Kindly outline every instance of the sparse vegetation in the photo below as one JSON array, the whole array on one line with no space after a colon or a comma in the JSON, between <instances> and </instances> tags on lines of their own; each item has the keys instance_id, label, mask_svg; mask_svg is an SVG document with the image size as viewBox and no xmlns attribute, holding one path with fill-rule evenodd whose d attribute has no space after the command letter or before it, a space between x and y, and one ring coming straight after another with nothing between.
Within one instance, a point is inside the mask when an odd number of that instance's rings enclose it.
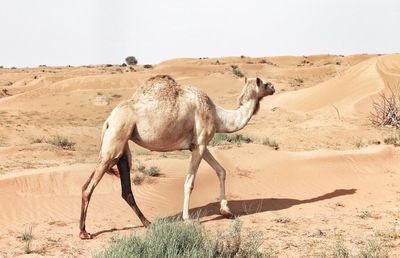
<instances>
[{"instance_id":1,"label":"sparse vegetation","mask_svg":"<svg viewBox=\"0 0 400 258\"><path fill-rule=\"evenodd\" d=\"M31 253L31 242L33 237L32 232L32 227L30 224L24 231L19 238L23 241L24 241L24 252L27 254Z\"/></svg>"},{"instance_id":2,"label":"sparse vegetation","mask_svg":"<svg viewBox=\"0 0 400 258\"><path fill-rule=\"evenodd\" d=\"M366 146L366 145L362 139L358 139L355 141L355 145L357 148L361 148Z\"/></svg>"},{"instance_id":3,"label":"sparse vegetation","mask_svg":"<svg viewBox=\"0 0 400 258\"><path fill-rule=\"evenodd\" d=\"M258 63L262 64L266 64L274 66L277 66L277 64L275 64L272 62L268 61L264 59L263 59Z\"/></svg>"},{"instance_id":4,"label":"sparse vegetation","mask_svg":"<svg viewBox=\"0 0 400 258\"><path fill-rule=\"evenodd\" d=\"M114 94L110 97L115 98L120 98L123 96L119 94Z\"/></svg>"},{"instance_id":5,"label":"sparse vegetation","mask_svg":"<svg viewBox=\"0 0 400 258\"><path fill-rule=\"evenodd\" d=\"M131 180L134 185L141 185L143 183L144 179L144 175L141 173L133 173L132 176Z\"/></svg>"},{"instance_id":6,"label":"sparse vegetation","mask_svg":"<svg viewBox=\"0 0 400 258\"><path fill-rule=\"evenodd\" d=\"M131 65L136 65L138 63L137 59L133 56L129 56L125 58L125 60L126 64Z\"/></svg>"},{"instance_id":7,"label":"sparse vegetation","mask_svg":"<svg viewBox=\"0 0 400 258\"><path fill-rule=\"evenodd\" d=\"M61 149L73 150L74 148L75 143L70 140L67 138L66 137L57 135L58 136L53 136L49 139L46 140L46 142L52 145L59 147L63 148Z\"/></svg>"},{"instance_id":8,"label":"sparse vegetation","mask_svg":"<svg viewBox=\"0 0 400 258\"><path fill-rule=\"evenodd\" d=\"M128 237L124 237L115 239L110 247L97 256L106 258L117 257L171 257L169 258L185 257L271 257L272 254L260 252L260 247L262 243L262 237L260 233L250 232L245 236L241 237L241 223L238 219L234 221L231 229L217 237L212 235L205 231L197 221L187 223L180 221L171 221L164 219L157 220L142 236L135 234Z\"/></svg>"},{"instance_id":9,"label":"sparse vegetation","mask_svg":"<svg viewBox=\"0 0 400 258\"><path fill-rule=\"evenodd\" d=\"M33 137L30 139L30 143L32 144L45 142L45 138L43 137Z\"/></svg>"},{"instance_id":10,"label":"sparse vegetation","mask_svg":"<svg viewBox=\"0 0 400 258\"><path fill-rule=\"evenodd\" d=\"M253 141L251 138L244 136L241 134L237 134L231 135L223 133L216 133L213 138L209 143L209 145L214 146L226 144L235 143L235 144L239 145L243 142L248 143L254 142Z\"/></svg>"},{"instance_id":11,"label":"sparse vegetation","mask_svg":"<svg viewBox=\"0 0 400 258\"><path fill-rule=\"evenodd\" d=\"M145 171L146 167L144 165L140 164L137 169L139 169L137 170L143 173Z\"/></svg>"},{"instance_id":12,"label":"sparse vegetation","mask_svg":"<svg viewBox=\"0 0 400 258\"><path fill-rule=\"evenodd\" d=\"M344 244L343 240L341 238L337 238L339 239L336 239L333 246L331 250L331 257L340 258L346 258L350 257L350 252L346 247Z\"/></svg>"},{"instance_id":13,"label":"sparse vegetation","mask_svg":"<svg viewBox=\"0 0 400 258\"><path fill-rule=\"evenodd\" d=\"M389 257L388 250L387 246L386 245L382 240L377 238L372 238L374 239L368 239L364 247L360 252L359 258L385 258Z\"/></svg>"},{"instance_id":14,"label":"sparse vegetation","mask_svg":"<svg viewBox=\"0 0 400 258\"><path fill-rule=\"evenodd\" d=\"M149 169L145 169L143 172L145 175L153 177L158 176L160 173L160 169L158 167L154 166L150 167Z\"/></svg>"},{"instance_id":15,"label":"sparse vegetation","mask_svg":"<svg viewBox=\"0 0 400 258\"><path fill-rule=\"evenodd\" d=\"M378 97L378 98L374 100L372 105L374 110L370 116L370 120L373 125L380 126L392 126L396 128L400 128L400 87L396 86L395 88L389 88L391 92L387 94L382 92Z\"/></svg>"},{"instance_id":16,"label":"sparse vegetation","mask_svg":"<svg viewBox=\"0 0 400 258\"><path fill-rule=\"evenodd\" d=\"M279 216L272 219L272 221L279 223L287 223L291 221L292 220L288 217L284 216Z\"/></svg>"},{"instance_id":17,"label":"sparse vegetation","mask_svg":"<svg viewBox=\"0 0 400 258\"><path fill-rule=\"evenodd\" d=\"M391 136L384 139L384 141L385 144L390 144L396 146L400 146L400 137L398 136Z\"/></svg>"},{"instance_id":18,"label":"sparse vegetation","mask_svg":"<svg viewBox=\"0 0 400 258\"><path fill-rule=\"evenodd\" d=\"M237 65L231 65L232 71L232 73L236 76L241 78L245 76L244 75L241 71Z\"/></svg>"},{"instance_id":19,"label":"sparse vegetation","mask_svg":"<svg viewBox=\"0 0 400 258\"><path fill-rule=\"evenodd\" d=\"M269 146L276 150L280 149L279 148L279 147L278 143L274 140L270 139L269 137L265 137L262 141L262 144L265 145Z\"/></svg>"},{"instance_id":20,"label":"sparse vegetation","mask_svg":"<svg viewBox=\"0 0 400 258\"><path fill-rule=\"evenodd\" d=\"M144 67L142 68L149 69L153 68L153 66L149 64L146 64L142 66Z\"/></svg>"},{"instance_id":21,"label":"sparse vegetation","mask_svg":"<svg viewBox=\"0 0 400 258\"><path fill-rule=\"evenodd\" d=\"M296 83L300 84L304 83L304 80L301 78L296 78L294 79Z\"/></svg>"},{"instance_id":22,"label":"sparse vegetation","mask_svg":"<svg viewBox=\"0 0 400 258\"><path fill-rule=\"evenodd\" d=\"M370 211L368 210L362 210L356 215L359 217L363 219L368 218L372 218L374 217Z\"/></svg>"},{"instance_id":23,"label":"sparse vegetation","mask_svg":"<svg viewBox=\"0 0 400 258\"><path fill-rule=\"evenodd\" d=\"M353 253L346 247L342 238L340 237L335 239L331 247L327 247L327 251L323 251L316 254L316 257L323 257L346 258L354 257L363 258L385 258L389 257L389 249L387 244L382 239L375 236L375 237L367 239L365 243L361 248L358 253Z\"/></svg>"}]
</instances>

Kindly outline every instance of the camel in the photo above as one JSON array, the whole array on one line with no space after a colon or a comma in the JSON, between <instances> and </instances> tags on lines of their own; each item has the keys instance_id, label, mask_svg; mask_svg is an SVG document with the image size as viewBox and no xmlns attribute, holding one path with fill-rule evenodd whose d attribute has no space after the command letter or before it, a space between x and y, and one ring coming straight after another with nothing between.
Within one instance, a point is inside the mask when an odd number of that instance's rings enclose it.
<instances>
[{"instance_id":1,"label":"camel","mask_svg":"<svg viewBox=\"0 0 400 258\"><path fill-rule=\"evenodd\" d=\"M128 144L129 140L149 150L163 152L179 150L191 150L190 164L184 185L183 220L189 220L189 202L199 164L203 158L215 171L219 179L220 195L220 214L226 217L232 217L225 194L225 170L216 160L207 148L209 142L215 133L230 133L242 129L259 109L259 103L262 98L275 92L274 86L269 82L264 83L260 78L245 79L245 85L239 98L239 107L235 110L229 110L216 106L208 96L197 88L188 86L179 86L174 79L167 75L158 75L149 79L145 84L138 88L130 99L121 103L115 107L103 125L99 160L96 167L82 188L82 199L80 225L80 239L88 239L92 237L85 229L86 214L91 196L96 186L106 172L111 173L114 165L117 165L122 189L122 197L134 211L146 228L150 223L145 217L137 205L131 189L130 171L131 165L131 154Z\"/></svg>"}]
</instances>

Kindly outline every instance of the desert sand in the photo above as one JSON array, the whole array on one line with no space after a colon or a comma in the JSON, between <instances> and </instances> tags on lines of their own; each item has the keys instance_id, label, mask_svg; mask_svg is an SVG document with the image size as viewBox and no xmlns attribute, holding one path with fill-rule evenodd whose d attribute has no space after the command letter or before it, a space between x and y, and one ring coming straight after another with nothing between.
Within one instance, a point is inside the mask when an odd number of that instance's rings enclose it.
<instances>
[{"instance_id":1,"label":"desert sand","mask_svg":"<svg viewBox=\"0 0 400 258\"><path fill-rule=\"evenodd\" d=\"M277 90L275 95L264 98L259 112L240 133L253 139L254 143L228 144L210 147L211 151L227 171L226 187L231 211L240 218L246 230L260 230L263 234L263 249L274 249L278 257L309 257L329 249L337 238L343 239L345 246L356 255L370 238L385 242L391 257L400 257L400 149L383 143L385 139L398 135L395 129L388 127L374 127L369 120L373 101L380 92L385 92L400 83L400 55L361 55L348 56L324 55L295 57L291 56L252 58L248 57L192 58L168 60L147 69L140 65L133 67L94 65L71 67L4 68L0 70L0 250L0 256L88 257L101 252L115 236L145 232L139 220L121 197L119 179L106 174L93 194L88 213L87 228L94 236L93 240L83 241L78 238L81 187L94 168L98 156L101 126L112 109L121 101L130 97L137 86L152 76L159 74L168 74L184 85L196 86L208 94L218 105L232 109L237 107L237 100L245 80L233 75L231 65L236 65L246 77L258 76L273 83ZM189 162L189 153L184 151L168 153L150 152L131 143L134 172L139 164L160 167L161 176L148 178L140 185L133 185L136 201L148 219L173 216L181 212L183 200L183 184ZM232 221L218 215L218 181L216 173L203 161L199 170L191 200L191 214L200 214L201 225L211 230L226 230ZM63 136L75 143L72 149L63 149L48 142L53 136ZM21 233L32 226L32 254L25 254ZM261 142L267 137L279 145L278 151Z\"/></svg>"}]
</instances>

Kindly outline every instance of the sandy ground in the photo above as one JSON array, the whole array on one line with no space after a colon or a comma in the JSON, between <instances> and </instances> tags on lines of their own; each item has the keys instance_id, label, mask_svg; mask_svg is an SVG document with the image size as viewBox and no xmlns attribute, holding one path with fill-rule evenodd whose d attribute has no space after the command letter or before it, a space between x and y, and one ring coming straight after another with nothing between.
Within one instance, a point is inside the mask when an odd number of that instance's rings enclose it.
<instances>
[{"instance_id":1,"label":"sandy ground","mask_svg":"<svg viewBox=\"0 0 400 258\"><path fill-rule=\"evenodd\" d=\"M218 104L226 108L236 108L238 96L244 84L244 80L233 75L231 65L236 65L248 77L259 76L274 83L277 90L276 95L264 98L259 112L240 133L252 138L256 143L218 146L209 149L227 170L227 191L232 211L241 217L245 229L262 231L265 250L274 249L279 257L309 257L328 250L339 237L353 254L357 254L369 239L377 239L385 243L392 257L400 257L400 150L396 147L382 144L386 138L399 135L394 129L373 127L369 120L372 100L381 92L398 85L400 77L400 55L357 55L351 56L319 55L318 56L249 58L229 57L214 59L181 59L166 61L146 70L141 66L129 67L92 65L83 67L51 67L0 69L0 257L30 256L85 257L96 254L109 244L113 237L146 230L120 196L119 179L107 174L96 189L88 211L87 228L96 238L82 242L78 237L81 187L97 161L101 125L114 106L131 95L136 87L155 74L169 74L182 84L195 86L203 90ZM132 145L135 172L138 163L161 168L161 177L147 178L143 184L133 187L138 204L149 219L172 216L181 212L183 199L183 184L189 161L189 152L156 153ZM225 230L232 221L218 216L218 180L211 168L205 163L200 166L191 200L191 214L200 214L202 225L211 230ZM48 143L54 136L63 136L75 143L74 149L63 149ZM32 254L24 254L24 243L19 236L32 226ZM278 151L262 143L267 137L279 145Z\"/></svg>"}]
</instances>

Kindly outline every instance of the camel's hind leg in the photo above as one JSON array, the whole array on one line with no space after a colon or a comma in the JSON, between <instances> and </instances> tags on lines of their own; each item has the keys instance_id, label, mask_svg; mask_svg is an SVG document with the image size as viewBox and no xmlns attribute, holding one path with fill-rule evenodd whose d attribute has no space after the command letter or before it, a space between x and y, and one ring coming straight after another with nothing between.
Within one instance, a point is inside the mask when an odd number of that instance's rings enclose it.
<instances>
[{"instance_id":1,"label":"camel's hind leg","mask_svg":"<svg viewBox=\"0 0 400 258\"><path fill-rule=\"evenodd\" d=\"M85 224L88 207L92 193L106 171L110 170L117 162L123 153L134 126L134 117L131 111L127 105L121 105L114 109L109 118L108 118L104 127L102 138L102 143L99 162L97 165L95 170L82 188L82 199L80 225L80 233L79 235L81 239L90 239L91 235L86 232Z\"/></svg>"},{"instance_id":2,"label":"camel's hind leg","mask_svg":"<svg viewBox=\"0 0 400 258\"><path fill-rule=\"evenodd\" d=\"M117 163L118 168L120 175L122 194L123 199L127 202L134 211L141 221L144 226L146 227L150 225L150 223L145 217L140 210L135 201L131 188L130 172L131 160L131 155L128 144L126 144L122 155L119 159Z\"/></svg>"},{"instance_id":3,"label":"camel's hind leg","mask_svg":"<svg viewBox=\"0 0 400 258\"><path fill-rule=\"evenodd\" d=\"M209 151L210 150L206 149L203 156L204 160L215 170L219 179L220 187L220 206L221 204L220 210L220 214L226 217L231 217L233 216L227 204L227 202L225 192L225 180L226 174L225 170L216 160Z\"/></svg>"},{"instance_id":4,"label":"camel's hind leg","mask_svg":"<svg viewBox=\"0 0 400 258\"><path fill-rule=\"evenodd\" d=\"M95 170L84 185L82 189L82 200L81 209L80 228L80 232L79 237L82 239L90 239L91 235L90 234L86 232L85 226L85 222L87 213L87 211L91 196L95 188L103 176L106 170L110 169L110 162L104 159L102 159L98 164Z\"/></svg>"}]
</instances>

